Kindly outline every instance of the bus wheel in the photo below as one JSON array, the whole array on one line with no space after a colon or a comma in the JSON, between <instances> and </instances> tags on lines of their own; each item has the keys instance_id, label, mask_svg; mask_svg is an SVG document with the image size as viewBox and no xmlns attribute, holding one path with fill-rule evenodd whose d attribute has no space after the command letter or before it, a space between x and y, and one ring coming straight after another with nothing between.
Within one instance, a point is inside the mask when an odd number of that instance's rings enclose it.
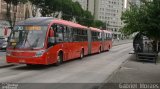
<instances>
[{"instance_id":1,"label":"bus wheel","mask_svg":"<svg viewBox=\"0 0 160 89\"><path fill-rule=\"evenodd\" d=\"M84 50L82 50L80 54L80 58L81 60L84 56Z\"/></svg>"},{"instance_id":2,"label":"bus wheel","mask_svg":"<svg viewBox=\"0 0 160 89\"><path fill-rule=\"evenodd\" d=\"M57 59L56 65L58 66L62 63L63 59L63 55L64 54L60 53L57 58Z\"/></svg>"}]
</instances>

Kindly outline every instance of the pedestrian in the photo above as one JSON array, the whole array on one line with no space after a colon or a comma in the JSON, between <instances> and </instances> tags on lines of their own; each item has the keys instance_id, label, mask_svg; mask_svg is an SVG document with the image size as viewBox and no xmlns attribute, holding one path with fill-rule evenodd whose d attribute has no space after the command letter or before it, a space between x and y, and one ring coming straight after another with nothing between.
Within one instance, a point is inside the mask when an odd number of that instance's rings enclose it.
<instances>
[{"instance_id":1,"label":"pedestrian","mask_svg":"<svg viewBox=\"0 0 160 89\"><path fill-rule=\"evenodd\" d=\"M117 38L117 39L119 43L119 38Z\"/></svg>"}]
</instances>

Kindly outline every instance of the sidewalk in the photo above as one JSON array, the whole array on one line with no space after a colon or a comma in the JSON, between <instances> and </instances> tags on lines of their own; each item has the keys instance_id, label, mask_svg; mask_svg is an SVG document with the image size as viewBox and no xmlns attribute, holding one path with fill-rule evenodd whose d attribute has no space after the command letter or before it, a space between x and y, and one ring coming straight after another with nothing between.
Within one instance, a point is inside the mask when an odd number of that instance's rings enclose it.
<instances>
[{"instance_id":1,"label":"sidewalk","mask_svg":"<svg viewBox=\"0 0 160 89\"><path fill-rule=\"evenodd\" d=\"M136 61L136 59L134 55L131 55L131 58L128 60L123 64L122 64L120 68L112 74L110 78L105 81L105 82L109 84L104 84L101 89L106 89L110 83L111 84L113 85L115 84L114 88L107 88L110 89L121 89L117 87L120 86L117 84L124 83L150 83L148 84L153 83L160 83L160 56L157 63L157 64L147 61ZM159 84L159 88L156 88L156 89L158 89L160 88L160 86ZM149 89L155 89L154 87ZM138 88L132 88L135 89L140 89Z\"/></svg>"},{"instance_id":2,"label":"sidewalk","mask_svg":"<svg viewBox=\"0 0 160 89\"><path fill-rule=\"evenodd\" d=\"M4 55L0 56L0 68L2 68L14 65L15 64L10 63L6 63L6 57L7 56ZM2 53L5 54L5 53L6 52Z\"/></svg>"}]
</instances>

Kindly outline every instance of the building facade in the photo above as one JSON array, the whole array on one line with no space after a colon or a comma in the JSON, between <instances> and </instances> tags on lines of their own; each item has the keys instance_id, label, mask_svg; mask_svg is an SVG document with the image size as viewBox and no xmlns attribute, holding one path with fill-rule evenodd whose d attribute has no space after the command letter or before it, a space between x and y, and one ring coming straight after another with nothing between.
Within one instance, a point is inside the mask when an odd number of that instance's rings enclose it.
<instances>
[{"instance_id":1,"label":"building facade","mask_svg":"<svg viewBox=\"0 0 160 89\"><path fill-rule=\"evenodd\" d=\"M114 36L114 38L121 38L122 36L123 35L119 32L120 28L122 28L124 24L123 23L121 20L121 16L123 11L125 11L125 7L124 9L125 4L125 0L97 0L96 3L97 4L96 8L96 12L95 17L97 20L102 20L100 21L106 22L107 29L113 32Z\"/></svg>"},{"instance_id":2,"label":"building facade","mask_svg":"<svg viewBox=\"0 0 160 89\"><path fill-rule=\"evenodd\" d=\"M140 0L129 0L132 4L139 5L141 4Z\"/></svg>"},{"instance_id":3,"label":"building facade","mask_svg":"<svg viewBox=\"0 0 160 89\"><path fill-rule=\"evenodd\" d=\"M90 11L92 15L95 15L96 5L96 0L88 0L88 6L87 4L88 10L89 11Z\"/></svg>"},{"instance_id":4,"label":"building facade","mask_svg":"<svg viewBox=\"0 0 160 89\"><path fill-rule=\"evenodd\" d=\"M141 1L139 0L127 0L128 9L130 6L130 4L140 6L141 5Z\"/></svg>"},{"instance_id":5,"label":"building facade","mask_svg":"<svg viewBox=\"0 0 160 89\"><path fill-rule=\"evenodd\" d=\"M84 10L87 10L91 12L93 16L94 15L95 16L95 20L100 20L104 22L106 22L106 26L108 30L112 31L114 33L114 37L117 38L123 37L121 36L123 35L119 32L120 28L122 28L124 24L123 23L121 20L121 18L122 12L126 10L126 8L124 8L127 3L127 0L72 0L74 1L78 1L81 5Z\"/></svg>"},{"instance_id":6,"label":"building facade","mask_svg":"<svg viewBox=\"0 0 160 89\"><path fill-rule=\"evenodd\" d=\"M10 9L11 14L11 18L13 21L13 19L16 14L16 21L20 21L30 17L32 16L32 13L31 9L32 7L30 3L29 2L25 4L20 4L16 7L11 6L11 11ZM5 35L3 34L4 30L5 27L9 27L9 22L7 20L7 15L6 17L7 9L7 4L4 0L0 0L0 36L1 36Z\"/></svg>"}]
</instances>

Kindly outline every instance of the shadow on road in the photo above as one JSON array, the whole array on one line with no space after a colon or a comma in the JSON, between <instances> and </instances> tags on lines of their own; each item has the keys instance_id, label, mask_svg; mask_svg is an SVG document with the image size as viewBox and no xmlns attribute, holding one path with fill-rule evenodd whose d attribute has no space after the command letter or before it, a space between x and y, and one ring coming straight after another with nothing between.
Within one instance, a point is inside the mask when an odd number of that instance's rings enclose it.
<instances>
[{"instance_id":1,"label":"shadow on road","mask_svg":"<svg viewBox=\"0 0 160 89\"><path fill-rule=\"evenodd\" d=\"M18 66L11 69L16 70L41 70L48 69L53 67L57 67L54 65L38 65L28 66L24 64L25 65Z\"/></svg>"}]
</instances>

